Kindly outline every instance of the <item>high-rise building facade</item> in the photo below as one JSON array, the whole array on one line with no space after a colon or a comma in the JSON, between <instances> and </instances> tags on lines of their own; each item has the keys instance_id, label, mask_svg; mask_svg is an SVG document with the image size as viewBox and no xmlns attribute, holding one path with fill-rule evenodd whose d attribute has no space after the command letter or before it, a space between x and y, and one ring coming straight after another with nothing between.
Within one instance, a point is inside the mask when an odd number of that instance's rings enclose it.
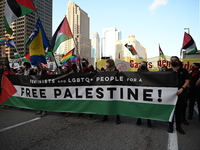
<instances>
[{"instance_id":1,"label":"high-rise building facade","mask_svg":"<svg viewBox=\"0 0 200 150\"><path fill-rule=\"evenodd\" d=\"M102 34L102 53L103 57L110 57L111 59L115 59L116 57L116 42L119 40L121 40L121 32L114 27L112 28L103 29Z\"/></svg>"},{"instance_id":2,"label":"high-rise building facade","mask_svg":"<svg viewBox=\"0 0 200 150\"><path fill-rule=\"evenodd\" d=\"M14 42L20 55L23 56L29 51L25 43L26 39L30 36L33 31L34 27L38 17L40 17L43 27L48 38L50 40L52 36L52 0L33 0L33 2L37 11L37 13L35 12L32 13L18 18L18 19L11 24L11 27L13 31L13 35L6 34L6 33L3 20L5 4L5 1L0 1L0 37L8 37L14 40ZM6 52L8 56L8 57L13 58L14 50L11 48L6 48Z\"/></svg>"},{"instance_id":3,"label":"high-rise building facade","mask_svg":"<svg viewBox=\"0 0 200 150\"><path fill-rule=\"evenodd\" d=\"M93 48L95 52L94 57L97 58L101 58L100 44L100 37L98 33L96 31L94 34L93 32L92 44L92 48Z\"/></svg>"},{"instance_id":4,"label":"high-rise building facade","mask_svg":"<svg viewBox=\"0 0 200 150\"><path fill-rule=\"evenodd\" d=\"M87 13L81 9L78 5L71 1L68 2L67 16L66 14L73 36L74 36L74 40L67 40L66 42L64 54L75 47L77 47L76 48L81 58L85 58L89 60L89 61L91 64L93 60L91 58L91 41L89 37L90 33L90 18L89 18ZM76 46L75 45L76 43Z\"/></svg>"},{"instance_id":5,"label":"high-rise building facade","mask_svg":"<svg viewBox=\"0 0 200 150\"><path fill-rule=\"evenodd\" d=\"M130 58L145 59L147 58L146 49L146 48L141 45L139 41L137 41L134 35L130 35L130 36L127 37L129 38L122 40L118 40L116 43L116 57L120 56L120 58ZM133 46L138 54L139 55L132 55L130 51L124 46L127 42L129 46L130 45L134 45Z\"/></svg>"}]
</instances>

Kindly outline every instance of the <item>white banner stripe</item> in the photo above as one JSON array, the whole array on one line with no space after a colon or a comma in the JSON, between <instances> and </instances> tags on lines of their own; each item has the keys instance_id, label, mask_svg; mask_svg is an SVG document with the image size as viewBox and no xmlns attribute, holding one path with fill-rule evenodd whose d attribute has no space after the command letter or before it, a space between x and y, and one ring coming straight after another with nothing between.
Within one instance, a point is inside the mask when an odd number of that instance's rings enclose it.
<instances>
[{"instance_id":1,"label":"white banner stripe","mask_svg":"<svg viewBox=\"0 0 200 150\"><path fill-rule=\"evenodd\" d=\"M15 84L15 88L16 88L18 92L14 95L12 95L18 97L29 98L39 100L46 100L44 99L53 100L92 100L113 101L119 101L136 102L154 104L175 105L175 104L177 97L176 93L177 89L178 88L170 87L152 87L130 86L82 86L76 87L72 86L62 87L64 86L58 87L34 87L16 86Z\"/></svg>"}]
</instances>

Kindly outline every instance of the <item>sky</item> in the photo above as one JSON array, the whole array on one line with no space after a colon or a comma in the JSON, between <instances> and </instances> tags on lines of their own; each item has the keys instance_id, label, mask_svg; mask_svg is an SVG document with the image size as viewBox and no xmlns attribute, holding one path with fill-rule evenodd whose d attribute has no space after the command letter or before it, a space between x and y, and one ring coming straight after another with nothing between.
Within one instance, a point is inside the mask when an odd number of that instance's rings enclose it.
<instances>
[{"instance_id":1,"label":"sky","mask_svg":"<svg viewBox=\"0 0 200 150\"><path fill-rule=\"evenodd\" d=\"M102 33L102 29L106 28L115 27L122 32L122 39L127 39L129 35L135 35L136 39L140 42L140 44L146 48L148 58L155 57L159 55L158 47L159 43L164 55L172 56L180 56L180 50L182 46L183 40L184 32L188 32L188 27L191 35L196 43L198 49L200 49L200 13L199 9L200 7L199 0L100 0L71 0L75 3L83 10L87 13L90 19L90 39L92 39L94 32L98 32L101 38ZM69 1L65 0L53 0L53 34L66 14L67 10L67 5Z\"/></svg>"}]
</instances>

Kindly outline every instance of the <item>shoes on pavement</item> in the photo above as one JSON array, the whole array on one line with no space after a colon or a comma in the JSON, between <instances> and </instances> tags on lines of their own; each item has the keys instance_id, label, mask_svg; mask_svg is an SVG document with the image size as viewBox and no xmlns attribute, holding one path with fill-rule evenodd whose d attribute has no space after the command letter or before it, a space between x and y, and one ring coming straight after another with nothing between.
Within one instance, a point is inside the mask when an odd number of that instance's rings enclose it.
<instances>
[{"instance_id":1,"label":"shoes on pavement","mask_svg":"<svg viewBox=\"0 0 200 150\"><path fill-rule=\"evenodd\" d=\"M63 116L68 117L66 116L71 116L71 113L67 113Z\"/></svg>"},{"instance_id":2,"label":"shoes on pavement","mask_svg":"<svg viewBox=\"0 0 200 150\"><path fill-rule=\"evenodd\" d=\"M89 119L92 119L94 115L93 114L89 114Z\"/></svg>"},{"instance_id":3,"label":"shoes on pavement","mask_svg":"<svg viewBox=\"0 0 200 150\"><path fill-rule=\"evenodd\" d=\"M140 118L139 117L136 123L137 126L141 125L142 123Z\"/></svg>"},{"instance_id":4,"label":"shoes on pavement","mask_svg":"<svg viewBox=\"0 0 200 150\"><path fill-rule=\"evenodd\" d=\"M120 119L117 119L116 122L116 124L120 124L121 123Z\"/></svg>"},{"instance_id":5,"label":"shoes on pavement","mask_svg":"<svg viewBox=\"0 0 200 150\"><path fill-rule=\"evenodd\" d=\"M189 122L185 119L186 120L182 120L182 123L186 125L189 125Z\"/></svg>"},{"instance_id":6,"label":"shoes on pavement","mask_svg":"<svg viewBox=\"0 0 200 150\"><path fill-rule=\"evenodd\" d=\"M181 127L180 126L175 129L181 134L185 134L185 133Z\"/></svg>"},{"instance_id":7,"label":"shoes on pavement","mask_svg":"<svg viewBox=\"0 0 200 150\"><path fill-rule=\"evenodd\" d=\"M43 111L40 117L42 117L46 116L46 111Z\"/></svg>"},{"instance_id":8,"label":"shoes on pavement","mask_svg":"<svg viewBox=\"0 0 200 150\"><path fill-rule=\"evenodd\" d=\"M147 122L147 127L150 128L152 127L151 120L148 119Z\"/></svg>"},{"instance_id":9,"label":"shoes on pavement","mask_svg":"<svg viewBox=\"0 0 200 150\"><path fill-rule=\"evenodd\" d=\"M37 111L35 115L41 115L43 111L39 110L40 111Z\"/></svg>"},{"instance_id":10,"label":"shoes on pavement","mask_svg":"<svg viewBox=\"0 0 200 150\"><path fill-rule=\"evenodd\" d=\"M104 115L102 122L106 122L108 119L107 115Z\"/></svg>"},{"instance_id":11,"label":"shoes on pavement","mask_svg":"<svg viewBox=\"0 0 200 150\"><path fill-rule=\"evenodd\" d=\"M84 114L83 113L79 113L78 118L83 118Z\"/></svg>"},{"instance_id":12,"label":"shoes on pavement","mask_svg":"<svg viewBox=\"0 0 200 150\"><path fill-rule=\"evenodd\" d=\"M167 130L168 133L173 133L173 125L170 124Z\"/></svg>"}]
</instances>

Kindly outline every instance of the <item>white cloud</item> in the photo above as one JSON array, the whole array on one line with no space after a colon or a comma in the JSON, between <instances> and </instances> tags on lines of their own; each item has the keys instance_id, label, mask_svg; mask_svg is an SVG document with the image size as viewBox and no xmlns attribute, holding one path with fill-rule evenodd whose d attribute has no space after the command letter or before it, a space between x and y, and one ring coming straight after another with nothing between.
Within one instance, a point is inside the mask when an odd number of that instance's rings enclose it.
<instances>
[{"instance_id":1,"label":"white cloud","mask_svg":"<svg viewBox=\"0 0 200 150\"><path fill-rule=\"evenodd\" d=\"M161 5L166 5L168 2L168 0L154 0L154 2L150 5L149 10L152 11L159 7Z\"/></svg>"}]
</instances>

